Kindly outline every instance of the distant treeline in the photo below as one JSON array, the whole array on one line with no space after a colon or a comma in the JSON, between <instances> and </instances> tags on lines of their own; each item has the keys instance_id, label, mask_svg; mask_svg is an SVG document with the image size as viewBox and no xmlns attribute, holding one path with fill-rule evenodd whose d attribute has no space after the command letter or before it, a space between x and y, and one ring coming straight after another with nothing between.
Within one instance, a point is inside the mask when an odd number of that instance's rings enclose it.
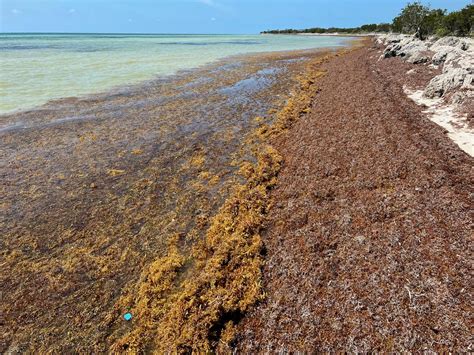
<instances>
[{"instance_id":1,"label":"distant treeline","mask_svg":"<svg viewBox=\"0 0 474 355\"><path fill-rule=\"evenodd\" d=\"M339 28L335 27L327 28L321 28L317 27L313 28L299 30L295 29L273 30L261 32L265 34L287 34L310 33L322 34L329 33L355 34L374 33L385 33L392 32L410 34L415 34L422 38L430 35L445 36L449 35L460 36L472 36L474 29L474 5L470 4L461 10L448 13L447 10L437 9L432 9L428 6L423 5L417 1L412 3L408 3L397 17L391 23L369 24L353 28Z\"/></svg>"}]
</instances>

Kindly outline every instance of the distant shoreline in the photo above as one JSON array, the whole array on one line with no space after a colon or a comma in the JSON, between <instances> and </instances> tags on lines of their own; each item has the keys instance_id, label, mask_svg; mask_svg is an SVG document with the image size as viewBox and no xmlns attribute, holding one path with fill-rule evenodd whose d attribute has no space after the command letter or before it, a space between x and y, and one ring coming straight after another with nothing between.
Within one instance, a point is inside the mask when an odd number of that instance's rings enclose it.
<instances>
[{"instance_id":1,"label":"distant shoreline","mask_svg":"<svg viewBox=\"0 0 474 355\"><path fill-rule=\"evenodd\" d=\"M323 37L327 36L334 37L371 37L379 35L378 33L354 34L347 34L339 33L335 32L337 33L322 33L324 34L316 33L263 33L260 35L282 35L301 36L305 36L310 37L315 36L319 36Z\"/></svg>"},{"instance_id":2,"label":"distant shoreline","mask_svg":"<svg viewBox=\"0 0 474 355\"><path fill-rule=\"evenodd\" d=\"M305 36L325 36L344 37L369 37L378 35L376 33L356 34L347 34L339 33L335 32L337 33L327 33L323 34L313 33L299 33L296 35Z\"/></svg>"}]
</instances>

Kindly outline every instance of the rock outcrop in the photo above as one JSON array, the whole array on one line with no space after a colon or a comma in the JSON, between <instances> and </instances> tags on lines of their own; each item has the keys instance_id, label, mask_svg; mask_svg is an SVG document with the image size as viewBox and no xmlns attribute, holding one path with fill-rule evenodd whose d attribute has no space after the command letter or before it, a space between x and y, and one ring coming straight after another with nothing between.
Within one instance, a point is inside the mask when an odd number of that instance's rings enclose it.
<instances>
[{"instance_id":1,"label":"rock outcrop","mask_svg":"<svg viewBox=\"0 0 474 355\"><path fill-rule=\"evenodd\" d=\"M453 92L457 89L468 89L472 90L472 70L469 74L465 69L461 68L455 68L433 78L428 85L424 91L424 96L429 98L442 97L444 94Z\"/></svg>"},{"instance_id":2,"label":"rock outcrop","mask_svg":"<svg viewBox=\"0 0 474 355\"><path fill-rule=\"evenodd\" d=\"M428 47L426 43L411 37L400 35L389 35L385 41L381 37L381 44L388 44L384 52L384 58L394 57L399 56L403 58L407 61L414 64L426 63L430 61L431 57L431 54Z\"/></svg>"},{"instance_id":3,"label":"rock outcrop","mask_svg":"<svg viewBox=\"0 0 474 355\"><path fill-rule=\"evenodd\" d=\"M423 41L412 36L393 34L379 36L376 40L377 44L386 47L381 58L400 57L404 60L413 64L431 64L437 66L442 66L442 73L432 79L424 91L424 96L429 98L442 97L448 95L454 97L459 101L460 96L471 100L474 96L474 39L467 38L447 37L439 39L433 37Z\"/></svg>"}]
</instances>

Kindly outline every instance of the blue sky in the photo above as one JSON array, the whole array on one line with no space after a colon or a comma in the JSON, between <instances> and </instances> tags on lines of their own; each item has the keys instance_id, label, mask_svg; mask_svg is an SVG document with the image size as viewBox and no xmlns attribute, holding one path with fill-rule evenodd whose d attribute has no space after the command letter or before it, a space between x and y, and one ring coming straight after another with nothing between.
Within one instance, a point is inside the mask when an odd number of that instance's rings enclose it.
<instances>
[{"instance_id":1,"label":"blue sky","mask_svg":"<svg viewBox=\"0 0 474 355\"><path fill-rule=\"evenodd\" d=\"M407 0L0 0L0 32L109 32L134 33L257 33L263 30L278 28L337 27L349 27L369 23L389 22L407 2ZM457 10L469 4L472 0L429 0L432 7Z\"/></svg>"}]
</instances>

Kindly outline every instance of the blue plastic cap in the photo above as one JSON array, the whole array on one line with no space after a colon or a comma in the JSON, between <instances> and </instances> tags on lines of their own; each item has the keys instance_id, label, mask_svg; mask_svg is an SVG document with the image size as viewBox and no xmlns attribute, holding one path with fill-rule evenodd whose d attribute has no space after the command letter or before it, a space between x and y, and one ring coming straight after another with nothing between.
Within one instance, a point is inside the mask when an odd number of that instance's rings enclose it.
<instances>
[{"instance_id":1,"label":"blue plastic cap","mask_svg":"<svg viewBox=\"0 0 474 355\"><path fill-rule=\"evenodd\" d=\"M132 315L131 313L127 313L123 316L126 321L130 321L132 319Z\"/></svg>"}]
</instances>

